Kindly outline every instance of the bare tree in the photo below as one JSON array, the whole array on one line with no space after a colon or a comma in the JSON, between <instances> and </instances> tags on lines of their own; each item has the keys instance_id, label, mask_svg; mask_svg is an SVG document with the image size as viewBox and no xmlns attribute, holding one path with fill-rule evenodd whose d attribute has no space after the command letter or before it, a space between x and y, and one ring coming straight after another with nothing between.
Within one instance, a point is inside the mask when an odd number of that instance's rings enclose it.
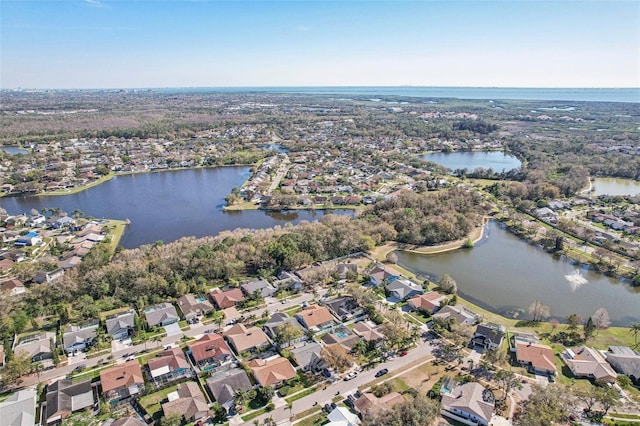
<instances>
[{"instance_id":1,"label":"bare tree","mask_svg":"<svg viewBox=\"0 0 640 426\"><path fill-rule=\"evenodd\" d=\"M593 314L592 319L593 323L597 330L605 329L609 327L611 323L608 312L605 308L600 308Z\"/></svg>"},{"instance_id":2,"label":"bare tree","mask_svg":"<svg viewBox=\"0 0 640 426\"><path fill-rule=\"evenodd\" d=\"M541 303L540 300L536 300L528 307L528 312L531 316L533 321L538 322L550 316L550 307Z\"/></svg>"}]
</instances>

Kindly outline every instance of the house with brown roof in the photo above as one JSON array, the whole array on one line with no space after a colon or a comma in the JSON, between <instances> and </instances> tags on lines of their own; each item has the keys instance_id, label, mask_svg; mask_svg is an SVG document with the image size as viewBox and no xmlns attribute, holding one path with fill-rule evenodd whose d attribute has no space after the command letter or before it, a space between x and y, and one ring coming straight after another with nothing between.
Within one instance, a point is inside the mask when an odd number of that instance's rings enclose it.
<instances>
[{"instance_id":1,"label":"house with brown roof","mask_svg":"<svg viewBox=\"0 0 640 426\"><path fill-rule=\"evenodd\" d=\"M276 356L265 360L257 358L249 362L248 365L250 367L256 381L263 387L272 386L277 386L296 376L296 371L287 358Z\"/></svg>"},{"instance_id":2,"label":"house with brown roof","mask_svg":"<svg viewBox=\"0 0 640 426\"><path fill-rule=\"evenodd\" d=\"M569 348L561 354L561 357L567 365L575 377L584 377L608 383L615 383L617 378L617 374L601 353L595 349L584 346L577 348Z\"/></svg>"},{"instance_id":3,"label":"house with brown roof","mask_svg":"<svg viewBox=\"0 0 640 426\"><path fill-rule=\"evenodd\" d=\"M384 340L385 337L381 330L381 326L373 324L368 321L361 321L353 325L353 331L359 336L363 339L368 342L373 341L377 344L381 344Z\"/></svg>"},{"instance_id":4,"label":"house with brown roof","mask_svg":"<svg viewBox=\"0 0 640 426\"><path fill-rule=\"evenodd\" d=\"M446 417L468 425L479 425L488 426L494 413L495 405L495 398L492 392L483 387L480 383L469 382L468 383L460 384L447 392L442 393L441 410L441 414Z\"/></svg>"},{"instance_id":5,"label":"house with brown roof","mask_svg":"<svg viewBox=\"0 0 640 426\"><path fill-rule=\"evenodd\" d=\"M415 310L423 310L428 312L432 314L436 312L440 309L440 302L446 299L447 296L437 292L433 291L421 295L417 295L409 299L407 303L409 307Z\"/></svg>"},{"instance_id":6,"label":"house with brown roof","mask_svg":"<svg viewBox=\"0 0 640 426\"><path fill-rule=\"evenodd\" d=\"M177 302L178 306L183 314L185 320L190 321L207 314L213 310L213 305L204 297L199 297L189 293L178 298Z\"/></svg>"},{"instance_id":7,"label":"house with brown roof","mask_svg":"<svg viewBox=\"0 0 640 426\"><path fill-rule=\"evenodd\" d=\"M223 334L233 349L238 354L248 351L254 351L272 344L264 332L256 326L247 328L243 323L238 323L233 326L224 332Z\"/></svg>"},{"instance_id":8,"label":"house with brown roof","mask_svg":"<svg viewBox=\"0 0 640 426\"><path fill-rule=\"evenodd\" d=\"M555 374L557 369L556 369L553 350L548 346L540 344L531 343L516 341L516 359L521 366L525 368L530 372L544 374Z\"/></svg>"},{"instance_id":9,"label":"house with brown roof","mask_svg":"<svg viewBox=\"0 0 640 426\"><path fill-rule=\"evenodd\" d=\"M309 330L317 331L321 329L330 327L336 323L334 318L326 307L321 307L317 305L311 305L296 314L296 318L302 326Z\"/></svg>"},{"instance_id":10,"label":"house with brown roof","mask_svg":"<svg viewBox=\"0 0 640 426\"><path fill-rule=\"evenodd\" d=\"M144 388L144 381L142 371L140 365L136 359L122 364L100 371L100 380L104 397L106 402L115 403L130 397L138 395Z\"/></svg>"},{"instance_id":11,"label":"house with brown roof","mask_svg":"<svg viewBox=\"0 0 640 426\"><path fill-rule=\"evenodd\" d=\"M218 288L211 290L210 296L219 310L235 306L236 304L245 300L245 297L240 288L234 288L226 290L222 290Z\"/></svg>"},{"instance_id":12,"label":"house with brown roof","mask_svg":"<svg viewBox=\"0 0 640 426\"><path fill-rule=\"evenodd\" d=\"M391 392L379 398L372 393L367 392L360 396L354 403L354 407L360 414L364 415L371 410L387 410L400 403L404 402L402 395L397 392Z\"/></svg>"},{"instance_id":13,"label":"house with brown roof","mask_svg":"<svg viewBox=\"0 0 640 426\"><path fill-rule=\"evenodd\" d=\"M192 377L194 374L181 348L173 348L164 351L154 358L148 361L147 367L148 373L148 377L158 386L166 383L184 378Z\"/></svg>"},{"instance_id":14,"label":"house with brown roof","mask_svg":"<svg viewBox=\"0 0 640 426\"><path fill-rule=\"evenodd\" d=\"M15 279L11 279L0 284L0 293L5 291L9 293L13 296L21 295L26 293L26 289L23 283L19 280Z\"/></svg>"},{"instance_id":15,"label":"house with brown roof","mask_svg":"<svg viewBox=\"0 0 640 426\"><path fill-rule=\"evenodd\" d=\"M384 284L389 283L401 277L401 274L396 270L388 266L384 266L380 264L373 267L369 272L370 283L375 286L383 285Z\"/></svg>"},{"instance_id":16,"label":"house with brown roof","mask_svg":"<svg viewBox=\"0 0 640 426\"><path fill-rule=\"evenodd\" d=\"M232 368L216 374L208 378L206 382L208 387L216 402L227 409L227 410L233 406L236 390L241 389L246 391L253 388L244 369L240 368Z\"/></svg>"},{"instance_id":17,"label":"house with brown roof","mask_svg":"<svg viewBox=\"0 0 640 426\"><path fill-rule=\"evenodd\" d=\"M175 392L171 392L167 397L169 401L162 404L162 409L166 417L173 415L178 414L183 418L185 422L193 422L208 415L208 405L199 387L195 382L189 381L180 385Z\"/></svg>"},{"instance_id":18,"label":"house with brown roof","mask_svg":"<svg viewBox=\"0 0 640 426\"><path fill-rule=\"evenodd\" d=\"M62 379L55 382L47 387L46 400L43 409L46 413L45 424L50 425L58 424L69 416L74 412L93 406L96 402L94 399L94 394L90 378L75 384L69 379Z\"/></svg>"},{"instance_id":19,"label":"house with brown roof","mask_svg":"<svg viewBox=\"0 0 640 426\"><path fill-rule=\"evenodd\" d=\"M118 419L112 423L111 424L110 426L147 426L147 424L138 418L136 417L124 417L119 419ZM105 425L106 423L102 424Z\"/></svg>"},{"instance_id":20,"label":"house with brown roof","mask_svg":"<svg viewBox=\"0 0 640 426\"><path fill-rule=\"evenodd\" d=\"M194 363L200 368L212 366L218 366L229 360L233 360L233 356L229 347L222 336L220 334L210 333L204 335L195 342L189 345L189 350Z\"/></svg>"}]
</instances>

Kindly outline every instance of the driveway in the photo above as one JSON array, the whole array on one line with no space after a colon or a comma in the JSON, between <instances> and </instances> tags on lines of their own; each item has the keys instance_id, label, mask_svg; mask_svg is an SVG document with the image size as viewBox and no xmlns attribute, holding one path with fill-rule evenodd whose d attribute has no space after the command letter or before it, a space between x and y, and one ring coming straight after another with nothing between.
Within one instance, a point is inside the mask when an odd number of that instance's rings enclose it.
<instances>
[{"instance_id":1,"label":"driveway","mask_svg":"<svg viewBox=\"0 0 640 426\"><path fill-rule=\"evenodd\" d=\"M174 323L166 326L164 326L164 328L167 334L167 336L177 335L178 334L182 334L182 331L179 324L178 323Z\"/></svg>"}]
</instances>

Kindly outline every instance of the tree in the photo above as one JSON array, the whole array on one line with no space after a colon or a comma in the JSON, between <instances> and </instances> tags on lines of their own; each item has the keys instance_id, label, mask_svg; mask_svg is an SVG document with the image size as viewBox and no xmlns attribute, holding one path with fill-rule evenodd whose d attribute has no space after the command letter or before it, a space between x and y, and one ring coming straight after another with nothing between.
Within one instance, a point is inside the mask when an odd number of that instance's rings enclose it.
<instances>
[{"instance_id":1,"label":"tree","mask_svg":"<svg viewBox=\"0 0 640 426\"><path fill-rule=\"evenodd\" d=\"M496 373L495 378L504 393L504 401L507 398L510 391L515 388L520 389L522 388L522 386L519 379L513 371L501 369Z\"/></svg>"},{"instance_id":2,"label":"tree","mask_svg":"<svg viewBox=\"0 0 640 426\"><path fill-rule=\"evenodd\" d=\"M31 357L25 352L20 352L18 353L14 353L13 357L7 362L2 370L2 378L0 382L3 387L13 386L18 384L19 378L28 373L31 369Z\"/></svg>"},{"instance_id":3,"label":"tree","mask_svg":"<svg viewBox=\"0 0 640 426\"><path fill-rule=\"evenodd\" d=\"M352 358L341 345L337 344L331 344L323 347L321 353L322 358L328 363L330 367L342 373L348 370L352 366L353 362Z\"/></svg>"},{"instance_id":4,"label":"tree","mask_svg":"<svg viewBox=\"0 0 640 426\"><path fill-rule=\"evenodd\" d=\"M549 306L542 304L540 300L536 300L528 307L528 313L532 316L532 321L537 322L541 321L546 318L550 317L550 310Z\"/></svg>"},{"instance_id":5,"label":"tree","mask_svg":"<svg viewBox=\"0 0 640 426\"><path fill-rule=\"evenodd\" d=\"M596 326L594 324L592 317L589 317L584 325L583 330L585 335L585 339L587 340L591 338L596 330Z\"/></svg>"},{"instance_id":6,"label":"tree","mask_svg":"<svg viewBox=\"0 0 640 426\"><path fill-rule=\"evenodd\" d=\"M377 409L368 410L364 415L361 422L361 426L378 426L382 425L389 426L422 426L432 424L439 414L439 406L436 402L421 395L417 395L416 397L400 403L387 410L375 410Z\"/></svg>"},{"instance_id":7,"label":"tree","mask_svg":"<svg viewBox=\"0 0 640 426\"><path fill-rule=\"evenodd\" d=\"M514 419L514 426L546 426L564 421L568 416L567 408L569 403L565 387L557 384L551 384L545 387L537 385L533 385L532 392L528 399L523 405L523 409Z\"/></svg>"},{"instance_id":8,"label":"tree","mask_svg":"<svg viewBox=\"0 0 640 426\"><path fill-rule=\"evenodd\" d=\"M576 330L578 326L581 322L582 321L582 317L576 313L572 313L566 317L566 320L568 325L568 329L571 330Z\"/></svg>"},{"instance_id":9,"label":"tree","mask_svg":"<svg viewBox=\"0 0 640 426\"><path fill-rule=\"evenodd\" d=\"M640 323L634 323L630 325L630 330L634 337L634 347L637 347L638 345L638 335L640 332Z\"/></svg>"},{"instance_id":10,"label":"tree","mask_svg":"<svg viewBox=\"0 0 640 426\"><path fill-rule=\"evenodd\" d=\"M453 294L457 292L457 284L455 280L449 275L448 274L444 274L441 278L439 282L439 288L443 291L449 294Z\"/></svg>"},{"instance_id":11,"label":"tree","mask_svg":"<svg viewBox=\"0 0 640 426\"><path fill-rule=\"evenodd\" d=\"M234 403L239 409L244 406L246 405L246 403L250 400L249 395L249 393L245 390L241 388L239 388L235 390L234 397Z\"/></svg>"},{"instance_id":12,"label":"tree","mask_svg":"<svg viewBox=\"0 0 640 426\"><path fill-rule=\"evenodd\" d=\"M219 423L225 423L227 420L227 413L226 409L219 404L215 402L212 408L213 414L212 416L214 424Z\"/></svg>"},{"instance_id":13,"label":"tree","mask_svg":"<svg viewBox=\"0 0 640 426\"><path fill-rule=\"evenodd\" d=\"M620 400L620 395L617 389L604 385L606 386L598 386L596 393L598 403L600 404L603 410L603 416L606 416L610 409L618 404Z\"/></svg>"},{"instance_id":14,"label":"tree","mask_svg":"<svg viewBox=\"0 0 640 426\"><path fill-rule=\"evenodd\" d=\"M284 345L291 346L291 342L303 336L305 334L300 327L295 327L292 323L288 322L278 326L274 328L275 338L275 342L280 346Z\"/></svg>"},{"instance_id":15,"label":"tree","mask_svg":"<svg viewBox=\"0 0 640 426\"><path fill-rule=\"evenodd\" d=\"M182 424L182 419L183 421L182 415L178 413L175 413L168 416L163 417L160 421L160 426L181 426Z\"/></svg>"},{"instance_id":16,"label":"tree","mask_svg":"<svg viewBox=\"0 0 640 426\"><path fill-rule=\"evenodd\" d=\"M256 392L256 396L260 402L261 405L266 404L271 401L275 393L274 389L270 387L262 387L262 386L258 388Z\"/></svg>"},{"instance_id":17,"label":"tree","mask_svg":"<svg viewBox=\"0 0 640 426\"><path fill-rule=\"evenodd\" d=\"M599 308L592 317L593 323L597 331L608 328L611 323L608 312L605 308Z\"/></svg>"}]
</instances>

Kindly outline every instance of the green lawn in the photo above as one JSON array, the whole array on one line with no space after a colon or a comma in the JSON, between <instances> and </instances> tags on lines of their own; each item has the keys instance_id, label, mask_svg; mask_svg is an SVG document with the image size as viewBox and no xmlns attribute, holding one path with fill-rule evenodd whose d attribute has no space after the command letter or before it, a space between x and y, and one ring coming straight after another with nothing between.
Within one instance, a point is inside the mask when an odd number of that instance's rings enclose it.
<instances>
[{"instance_id":1,"label":"green lawn","mask_svg":"<svg viewBox=\"0 0 640 426\"><path fill-rule=\"evenodd\" d=\"M128 311L132 308L130 307L120 307L122 308L118 308L103 312L100 313L100 319L101 321L105 321L108 317L123 313Z\"/></svg>"},{"instance_id":2,"label":"green lawn","mask_svg":"<svg viewBox=\"0 0 640 426\"><path fill-rule=\"evenodd\" d=\"M140 398L140 403L154 420L158 420L162 415L162 410L161 403L166 399L168 394L176 390L179 385L177 384L144 396Z\"/></svg>"},{"instance_id":3,"label":"green lawn","mask_svg":"<svg viewBox=\"0 0 640 426\"><path fill-rule=\"evenodd\" d=\"M314 387L307 388L304 390L299 392L299 393L292 395L285 398L286 403L292 403L297 400L302 398L313 393L317 390L318 386L314 386Z\"/></svg>"}]
</instances>

